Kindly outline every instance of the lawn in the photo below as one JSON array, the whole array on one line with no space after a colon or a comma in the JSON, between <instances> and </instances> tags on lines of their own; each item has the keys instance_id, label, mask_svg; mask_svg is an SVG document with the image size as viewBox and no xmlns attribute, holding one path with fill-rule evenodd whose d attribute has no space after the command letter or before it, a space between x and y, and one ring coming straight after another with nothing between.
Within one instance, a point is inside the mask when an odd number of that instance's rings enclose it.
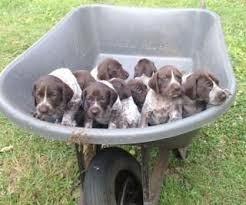
<instances>
[{"instance_id":1,"label":"lawn","mask_svg":"<svg viewBox=\"0 0 246 205\"><path fill-rule=\"evenodd\" d=\"M163 184L160 205L171 204L246 204L245 196L246 192L246 113L246 98L245 94L246 84L246 0L208 0L208 8L216 12L221 16L225 38L236 76L238 88L236 101L231 108L223 117L203 128L200 133L200 137L195 139L189 150L189 157L184 161L177 161L172 157L167 177ZM32 204L50 205L63 204L77 204L79 194L77 186L78 171L74 151L70 145L43 139L29 133L17 127L0 114L0 149L7 146L13 146L12 150L0 153L0 205L19 204L23 205ZM29 47L46 32L70 10L82 4L101 3L155 7L198 7L198 0L154 0L144 1L130 0L106 1L58 0L0 0L0 71L16 57Z\"/></svg>"}]
</instances>

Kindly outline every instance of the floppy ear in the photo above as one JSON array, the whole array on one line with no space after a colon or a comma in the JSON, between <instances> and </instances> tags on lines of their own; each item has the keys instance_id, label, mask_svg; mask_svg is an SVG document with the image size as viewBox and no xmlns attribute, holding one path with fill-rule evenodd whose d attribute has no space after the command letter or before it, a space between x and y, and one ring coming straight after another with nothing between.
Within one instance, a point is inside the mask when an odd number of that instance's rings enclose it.
<instances>
[{"instance_id":1,"label":"floppy ear","mask_svg":"<svg viewBox=\"0 0 246 205\"><path fill-rule=\"evenodd\" d=\"M109 79L108 66L107 64L103 63L101 65L100 63L98 67L97 70L98 68L98 73L97 75L98 79L103 80L107 80Z\"/></svg>"},{"instance_id":2,"label":"floppy ear","mask_svg":"<svg viewBox=\"0 0 246 205\"><path fill-rule=\"evenodd\" d=\"M85 101L87 94L87 90L86 89L82 91L81 102L83 108L84 110L85 105Z\"/></svg>"},{"instance_id":3,"label":"floppy ear","mask_svg":"<svg viewBox=\"0 0 246 205\"><path fill-rule=\"evenodd\" d=\"M189 76L186 80L186 82L182 84L182 90L185 95L192 99L195 99L197 95L197 76L195 75L191 75L193 76Z\"/></svg>"},{"instance_id":4,"label":"floppy ear","mask_svg":"<svg viewBox=\"0 0 246 205\"><path fill-rule=\"evenodd\" d=\"M62 94L63 98L66 103L67 104L72 98L74 93L73 92L69 86L65 84L64 85L62 89Z\"/></svg>"},{"instance_id":5,"label":"floppy ear","mask_svg":"<svg viewBox=\"0 0 246 205\"><path fill-rule=\"evenodd\" d=\"M110 98L108 99L110 99L109 101L111 108L113 105L116 101L118 96L116 92L113 90L108 91L110 92L109 94Z\"/></svg>"},{"instance_id":6,"label":"floppy ear","mask_svg":"<svg viewBox=\"0 0 246 205\"><path fill-rule=\"evenodd\" d=\"M155 92L159 94L158 78L158 73L156 73L150 78L152 79L150 79L148 84L150 88L154 90Z\"/></svg>"},{"instance_id":7,"label":"floppy ear","mask_svg":"<svg viewBox=\"0 0 246 205\"><path fill-rule=\"evenodd\" d=\"M34 103L35 107L37 106L36 95L35 96L36 92L36 86L37 88L36 84L36 82L33 86L32 95L34 99Z\"/></svg>"},{"instance_id":8,"label":"floppy ear","mask_svg":"<svg viewBox=\"0 0 246 205\"><path fill-rule=\"evenodd\" d=\"M154 63L155 62L151 62L150 66L153 73L157 72L157 69Z\"/></svg>"},{"instance_id":9,"label":"floppy ear","mask_svg":"<svg viewBox=\"0 0 246 205\"><path fill-rule=\"evenodd\" d=\"M218 85L219 85L219 81L212 73L208 73L208 76Z\"/></svg>"},{"instance_id":10,"label":"floppy ear","mask_svg":"<svg viewBox=\"0 0 246 205\"><path fill-rule=\"evenodd\" d=\"M138 65L136 65L134 69L134 78L138 77L139 76L138 69Z\"/></svg>"}]
</instances>

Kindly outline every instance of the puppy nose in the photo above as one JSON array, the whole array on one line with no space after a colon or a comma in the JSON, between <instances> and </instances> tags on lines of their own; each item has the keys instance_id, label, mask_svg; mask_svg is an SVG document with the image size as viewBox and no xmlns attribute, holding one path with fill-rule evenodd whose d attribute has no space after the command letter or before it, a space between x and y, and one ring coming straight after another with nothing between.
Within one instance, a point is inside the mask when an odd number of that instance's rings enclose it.
<instances>
[{"instance_id":1,"label":"puppy nose","mask_svg":"<svg viewBox=\"0 0 246 205\"><path fill-rule=\"evenodd\" d=\"M94 115L96 115L100 112L99 108L95 107L91 109L91 113Z\"/></svg>"},{"instance_id":2,"label":"puppy nose","mask_svg":"<svg viewBox=\"0 0 246 205\"><path fill-rule=\"evenodd\" d=\"M219 93L218 96L219 100L223 102L224 101L226 100L226 96L225 91L224 93L223 91Z\"/></svg>"},{"instance_id":3,"label":"puppy nose","mask_svg":"<svg viewBox=\"0 0 246 205\"><path fill-rule=\"evenodd\" d=\"M49 109L46 105L42 105L41 107L40 105L39 111L44 114L48 113Z\"/></svg>"},{"instance_id":4,"label":"puppy nose","mask_svg":"<svg viewBox=\"0 0 246 205\"><path fill-rule=\"evenodd\" d=\"M172 88L174 91L179 91L181 88L179 85L175 84L174 85L173 83Z\"/></svg>"}]
</instances>

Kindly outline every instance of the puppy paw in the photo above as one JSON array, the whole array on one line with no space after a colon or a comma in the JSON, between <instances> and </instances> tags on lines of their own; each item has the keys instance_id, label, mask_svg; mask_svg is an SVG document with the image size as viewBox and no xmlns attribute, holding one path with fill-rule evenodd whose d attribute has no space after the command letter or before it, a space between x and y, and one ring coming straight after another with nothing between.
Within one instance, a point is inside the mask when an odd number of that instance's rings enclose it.
<instances>
[{"instance_id":1,"label":"puppy paw","mask_svg":"<svg viewBox=\"0 0 246 205\"><path fill-rule=\"evenodd\" d=\"M61 124L65 126L69 126L74 127L77 125L76 121L72 120L62 120Z\"/></svg>"},{"instance_id":2,"label":"puppy paw","mask_svg":"<svg viewBox=\"0 0 246 205\"><path fill-rule=\"evenodd\" d=\"M183 118L179 116L175 116L171 118L170 117L169 122L174 122L182 119Z\"/></svg>"},{"instance_id":3,"label":"puppy paw","mask_svg":"<svg viewBox=\"0 0 246 205\"><path fill-rule=\"evenodd\" d=\"M38 113L36 111L31 113L34 118L38 118Z\"/></svg>"}]
</instances>

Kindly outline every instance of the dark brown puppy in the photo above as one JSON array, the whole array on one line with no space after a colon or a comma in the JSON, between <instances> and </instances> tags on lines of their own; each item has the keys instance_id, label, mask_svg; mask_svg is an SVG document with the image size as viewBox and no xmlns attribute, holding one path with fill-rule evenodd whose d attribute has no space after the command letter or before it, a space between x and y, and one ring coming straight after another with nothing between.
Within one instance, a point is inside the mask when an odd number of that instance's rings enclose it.
<instances>
[{"instance_id":1,"label":"dark brown puppy","mask_svg":"<svg viewBox=\"0 0 246 205\"><path fill-rule=\"evenodd\" d=\"M153 73L157 72L157 69L154 63L148 59L144 58L142 59L140 59L135 67L135 69L134 78L143 76L144 75L149 78L152 77Z\"/></svg>"},{"instance_id":2,"label":"dark brown puppy","mask_svg":"<svg viewBox=\"0 0 246 205\"><path fill-rule=\"evenodd\" d=\"M116 91L112 88L101 82L97 82L90 84L83 92L82 99L85 116L85 127L88 128L92 128L93 122L93 121L106 125L109 123L113 107L118 97Z\"/></svg>"},{"instance_id":3,"label":"dark brown puppy","mask_svg":"<svg viewBox=\"0 0 246 205\"><path fill-rule=\"evenodd\" d=\"M138 110L141 112L143 105L145 101L146 96L148 91L148 87L140 80L136 79L132 79L128 81L127 84L131 91L132 96L135 103L138 107Z\"/></svg>"},{"instance_id":4,"label":"dark brown puppy","mask_svg":"<svg viewBox=\"0 0 246 205\"><path fill-rule=\"evenodd\" d=\"M97 80L108 80L114 78L119 78L125 80L129 77L129 75L128 73L117 60L110 58L106 58L95 68L91 71L91 75Z\"/></svg>"},{"instance_id":5,"label":"dark brown puppy","mask_svg":"<svg viewBox=\"0 0 246 205\"><path fill-rule=\"evenodd\" d=\"M149 85L150 89L146 97L145 102L143 106L142 113L141 126L144 127L148 126L148 124L153 125L160 124L177 120L182 118L182 105L181 90L181 86L182 74L178 69L173 66L168 65L163 67L156 72L149 81Z\"/></svg>"},{"instance_id":6,"label":"dark brown puppy","mask_svg":"<svg viewBox=\"0 0 246 205\"><path fill-rule=\"evenodd\" d=\"M194 114L202 111L205 110L208 104L213 105L219 105L223 103L227 98L230 94L230 93L227 89L223 89L219 87L219 82L217 78L212 74L206 71L196 71L183 77L182 82L182 88L184 93L184 97L183 116L186 117L190 116Z\"/></svg>"},{"instance_id":7,"label":"dark brown puppy","mask_svg":"<svg viewBox=\"0 0 246 205\"><path fill-rule=\"evenodd\" d=\"M69 69L58 69L54 71L67 76L71 75L66 79L71 81L72 86L67 83L60 78L50 74L45 76L40 77L34 84L32 93L36 110L33 116L41 120L53 122L57 122L61 121L65 125L74 125L73 119L77 109L80 105L81 91L91 83L95 81L93 77L91 76L89 71L85 71L83 70L72 73Z\"/></svg>"}]
</instances>

